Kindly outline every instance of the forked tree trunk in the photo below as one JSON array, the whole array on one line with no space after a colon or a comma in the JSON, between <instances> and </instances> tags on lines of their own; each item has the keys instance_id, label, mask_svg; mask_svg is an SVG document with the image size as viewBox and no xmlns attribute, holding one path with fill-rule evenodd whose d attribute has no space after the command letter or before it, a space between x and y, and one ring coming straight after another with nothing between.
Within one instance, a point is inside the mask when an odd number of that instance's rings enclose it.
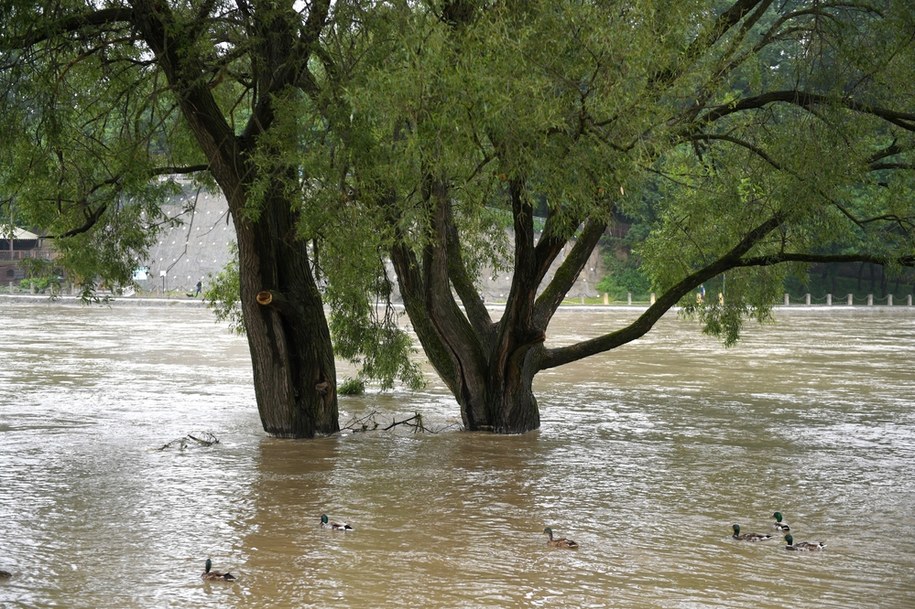
<instances>
[{"instance_id":1,"label":"forked tree trunk","mask_svg":"<svg viewBox=\"0 0 915 609\"><path fill-rule=\"evenodd\" d=\"M449 386L459 405L464 428L468 431L490 431L495 433L512 434L523 433L538 429L540 425L539 407L531 385L537 369L532 364L537 347L531 350L530 346L515 350L514 358L509 355L510 350L504 346L494 346L475 362L450 359L448 365L440 361L436 366L442 379L453 379ZM443 373L442 368L446 365L449 369Z\"/></svg>"},{"instance_id":2,"label":"forked tree trunk","mask_svg":"<svg viewBox=\"0 0 915 609\"><path fill-rule=\"evenodd\" d=\"M459 405L464 429L468 431L486 431L505 434L516 434L536 430L540 427L539 407L532 388L535 368L510 360L501 366L497 364L488 369L485 362L505 361L503 349L494 348L480 360L472 363L465 360L450 360L447 364L440 360L436 363L436 368L449 387ZM522 362L530 359L522 356ZM474 370L485 373L478 374Z\"/></svg>"},{"instance_id":3,"label":"forked tree trunk","mask_svg":"<svg viewBox=\"0 0 915 609\"><path fill-rule=\"evenodd\" d=\"M538 429L540 424L539 409L532 387L543 345L544 332L536 329L524 331L516 326L500 332L504 325L490 323L481 299L475 313L469 316L478 322L470 322L451 297L451 290L436 292L429 277L431 264L422 264L404 247L395 247L392 253L402 297L416 333L428 358L457 401L465 430L513 434ZM428 257L436 257L430 251Z\"/></svg>"},{"instance_id":4,"label":"forked tree trunk","mask_svg":"<svg viewBox=\"0 0 915 609\"><path fill-rule=\"evenodd\" d=\"M488 384L489 425L492 431L505 434L522 433L538 429L540 425L539 407L532 388L532 383L536 370L532 364L533 354L529 347L520 347L512 357L507 353L495 353L491 360L495 362L505 362L500 368L491 371L491 380Z\"/></svg>"},{"instance_id":5,"label":"forked tree trunk","mask_svg":"<svg viewBox=\"0 0 915 609\"><path fill-rule=\"evenodd\" d=\"M537 305L538 288L548 269L568 240L547 230L535 245L531 207L526 201L520 188L513 188L516 253L512 288L500 322L493 322L463 262L458 231L451 213L451 201L444 183L430 180L428 187L431 216L429 241L419 253L403 240L392 248L391 255L405 307L426 355L459 404L464 428L469 431L491 431L497 433L522 433L538 429L540 424L539 409L532 387L533 378L541 369L546 328L552 315L597 244L605 228L602 222L588 222Z\"/></svg>"}]
</instances>

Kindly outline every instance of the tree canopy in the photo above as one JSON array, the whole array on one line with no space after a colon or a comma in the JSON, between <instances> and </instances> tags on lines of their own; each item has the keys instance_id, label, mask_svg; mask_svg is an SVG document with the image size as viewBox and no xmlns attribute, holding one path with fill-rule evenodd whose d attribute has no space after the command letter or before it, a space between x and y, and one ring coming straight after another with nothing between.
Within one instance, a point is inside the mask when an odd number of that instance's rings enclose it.
<instances>
[{"instance_id":1,"label":"tree canopy","mask_svg":"<svg viewBox=\"0 0 915 609\"><path fill-rule=\"evenodd\" d=\"M65 253L61 260L90 291L97 278L127 284L129 272L143 256L158 223L164 221L159 191L172 188L173 179L156 180L157 176L187 175L219 186L226 198L238 240L239 296L253 364L255 390L264 430L283 437L305 437L338 430L335 367L329 332L307 241L298 235L299 167L276 147L297 123L281 113L290 100L316 92L307 68L328 18L330 0L311 2L300 10L290 3L144 0L101 2L56 1L3 3L0 45L4 91L2 114L13 136L2 144L5 165L0 170L0 187L18 220L57 237L57 248Z\"/></svg>"},{"instance_id":2,"label":"tree canopy","mask_svg":"<svg viewBox=\"0 0 915 609\"><path fill-rule=\"evenodd\" d=\"M670 307L680 304L703 319L706 330L735 341L746 316L766 317L792 267L816 262L865 260L893 267L913 266L913 66L913 11L906 2L739 1L735 2L455 2L366 5L345 29L346 43L328 47L326 76L340 113L326 115L345 149L337 167L348 193L383 216L402 296L424 350L461 405L466 427L511 432L534 428L540 423L530 383L536 372L609 350L642 336ZM636 322L579 344L549 347L548 323L604 232L621 212L649 219L650 232L637 249L660 297ZM499 252L479 244L500 241L499 218L510 217L513 231L504 265L512 269L512 285L502 319L492 320L475 286L480 262ZM696 304L692 290L726 273L727 298Z\"/></svg>"}]
</instances>

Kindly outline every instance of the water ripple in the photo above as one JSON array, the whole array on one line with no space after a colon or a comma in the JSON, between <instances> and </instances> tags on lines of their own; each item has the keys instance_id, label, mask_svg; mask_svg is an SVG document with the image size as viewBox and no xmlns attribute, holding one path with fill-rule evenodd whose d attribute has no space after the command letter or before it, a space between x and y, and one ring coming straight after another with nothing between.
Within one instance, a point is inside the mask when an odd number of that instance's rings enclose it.
<instances>
[{"instance_id":1,"label":"water ripple","mask_svg":"<svg viewBox=\"0 0 915 609\"><path fill-rule=\"evenodd\" d=\"M240 608L461 607L770 608L911 607L915 601L915 489L911 362L915 348L898 337L914 335L915 324L904 314L786 313L778 325L748 328L742 343L727 351L686 322L666 318L647 339L578 366L544 372L535 383L544 423L538 432L508 438L446 430L439 434L357 433L305 442L273 440L260 433L244 339L223 332L203 310L5 307L0 342L5 393L0 424L0 566L17 574L0 587L0 606L121 608L219 606ZM341 400L342 419L378 412L384 419L420 412L430 424L444 429L460 420L453 401L433 377L428 390L369 395ZM730 524L773 533L771 513L784 511L798 539L828 541L825 553L787 553L780 538L753 545L732 540ZM567 342L624 322L631 311L562 314L548 339ZM197 430L216 433L218 445L159 450L170 441ZM205 584L199 578L205 558L240 577L235 584ZM577 552L549 549L542 532L546 525L581 544ZM356 530L344 534L320 528L320 513L352 521Z\"/></svg>"}]
</instances>

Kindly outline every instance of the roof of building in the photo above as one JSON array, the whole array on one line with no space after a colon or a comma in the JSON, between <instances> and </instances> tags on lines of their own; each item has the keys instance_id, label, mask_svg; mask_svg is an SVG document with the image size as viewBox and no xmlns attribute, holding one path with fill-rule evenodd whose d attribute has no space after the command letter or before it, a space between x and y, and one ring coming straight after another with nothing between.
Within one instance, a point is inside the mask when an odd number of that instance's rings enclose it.
<instances>
[{"instance_id":1,"label":"roof of building","mask_svg":"<svg viewBox=\"0 0 915 609\"><path fill-rule=\"evenodd\" d=\"M40 239L39 235L18 227L13 227L13 239L22 240L36 240ZM0 235L0 238L8 238L9 234Z\"/></svg>"}]
</instances>

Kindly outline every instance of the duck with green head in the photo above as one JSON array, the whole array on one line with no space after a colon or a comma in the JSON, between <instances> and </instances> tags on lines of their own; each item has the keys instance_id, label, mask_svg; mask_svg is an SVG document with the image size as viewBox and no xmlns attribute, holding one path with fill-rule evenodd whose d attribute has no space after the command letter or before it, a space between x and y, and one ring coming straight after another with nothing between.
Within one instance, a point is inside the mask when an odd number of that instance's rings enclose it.
<instances>
[{"instance_id":1,"label":"duck with green head","mask_svg":"<svg viewBox=\"0 0 915 609\"><path fill-rule=\"evenodd\" d=\"M772 515L775 519L775 523L774 527L778 530L782 532L786 532L790 531L789 525L785 522L783 522L783 517L781 513L777 511Z\"/></svg>"},{"instance_id":2,"label":"duck with green head","mask_svg":"<svg viewBox=\"0 0 915 609\"><path fill-rule=\"evenodd\" d=\"M819 551L825 548L826 544L822 542L795 542L792 535L790 533L784 536L784 539L787 545L784 549L792 551Z\"/></svg>"},{"instance_id":3,"label":"duck with green head","mask_svg":"<svg viewBox=\"0 0 915 609\"><path fill-rule=\"evenodd\" d=\"M221 573L216 571L212 571L212 564L211 559L207 558L205 565L205 571L201 576L204 581L213 581L217 580L226 581L231 581L237 578L230 573Z\"/></svg>"},{"instance_id":4,"label":"duck with green head","mask_svg":"<svg viewBox=\"0 0 915 609\"><path fill-rule=\"evenodd\" d=\"M755 542L767 540L772 538L773 535L756 533L749 533L741 534L739 524L732 524L733 532L732 536L735 540Z\"/></svg>"},{"instance_id":5,"label":"duck with green head","mask_svg":"<svg viewBox=\"0 0 915 609\"><path fill-rule=\"evenodd\" d=\"M331 521L326 514L321 514L321 526L331 528L332 530L347 531L353 530L353 527L347 523L341 522Z\"/></svg>"},{"instance_id":6,"label":"duck with green head","mask_svg":"<svg viewBox=\"0 0 915 609\"><path fill-rule=\"evenodd\" d=\"M579 547L578 543L572 540L564 538L554 538L552 529L550 527L546 527L543 532L548 536L547 545L551 547L570 549L576 549Z\"/></svg>"}]
</instances>

